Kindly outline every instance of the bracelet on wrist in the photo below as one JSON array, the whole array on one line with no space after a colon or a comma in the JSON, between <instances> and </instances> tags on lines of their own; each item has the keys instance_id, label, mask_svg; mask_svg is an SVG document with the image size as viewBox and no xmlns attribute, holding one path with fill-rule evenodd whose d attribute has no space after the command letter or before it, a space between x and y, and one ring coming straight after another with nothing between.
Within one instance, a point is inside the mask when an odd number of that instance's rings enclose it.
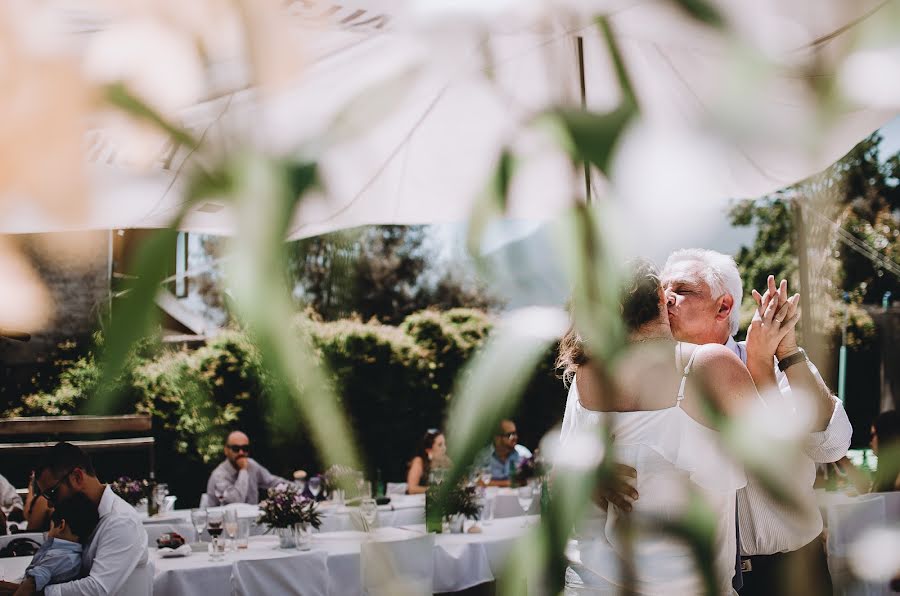
<instances>
[{"instance_id":1,"label":"bracelet on wrist","mask_svg":"<svg viewBox=\"0 0 900 596\"><path fill-rule=\"evenodd\" d=\"M785 372L787 368L801 362L808 362L809 360L807 355L804 349L799 347L797 351L783 358L778 360L778 367L781 372Z\"/></svg>"}]
</instances>

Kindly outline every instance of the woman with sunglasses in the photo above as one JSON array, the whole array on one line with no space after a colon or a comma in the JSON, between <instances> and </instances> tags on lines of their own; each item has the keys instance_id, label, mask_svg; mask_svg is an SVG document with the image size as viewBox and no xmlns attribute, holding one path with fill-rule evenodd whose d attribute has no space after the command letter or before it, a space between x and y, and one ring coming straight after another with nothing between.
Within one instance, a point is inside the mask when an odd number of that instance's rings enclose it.
<instances>
[{"instance_id":1,"label":"woman with sunglasses","mask_svg":"<svg viewBox=\"0 0 900 596\"><path fill-rule=\"evenodd\" d=\"M415 456L410 462L407 477L407 494L421 494L427 491L432 469L446 467L446 442L443 433L437 429L429 429L421 440Z\"/></svg>"}]
</instances>

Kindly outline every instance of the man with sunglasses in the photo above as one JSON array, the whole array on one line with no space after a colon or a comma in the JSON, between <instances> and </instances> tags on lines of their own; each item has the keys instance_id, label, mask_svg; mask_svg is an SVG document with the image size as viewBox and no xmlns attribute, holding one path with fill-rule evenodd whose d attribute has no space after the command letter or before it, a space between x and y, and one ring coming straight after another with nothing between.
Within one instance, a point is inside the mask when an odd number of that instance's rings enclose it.
<instances>
[{"instance_id":1,"label":"man with sunglasses","mask_svg":"<svg viewBox=\"0 0 900 596\"><path fill-rule=\"evenodd\" d=\"M139 596L149 596L152 589L152 573L148 565L147 534L134 508L115 494L109 486L100 482L88 455L78 447L69 443L61 442L49 448L36 472L36 480L40 495L52 508L82 494L96 506L99 520L82 551L82 579L46 586L43 595L58 596L125 594ZM26 578L17 593L35 593L34 578Z\"/></svg>"},{"instance_id":2,"label":"man with sunglasses","mask_svg":"<svg viewBox=\"0 0 900 596\"><path fill-rule=\"evenodd\" d=\"M244 432L234 431L227 436L224 448L225 460L214 469L208 481L207 492L211 506L235 503L257 504L259 500L259 489L265 490L281 483L290 483L290 481L272 474L264 467L250 457L250 440Z\"/></svg>"},{"instance_id":3,"label":"man with sunglasses","mask_svg":"<svg viewBox=\"0 0 900 596\"><path fill-rule=\"evenodd\" d=\"M493 486L504 487L510 486L510 479L522 459L532 457L532 452L524 446L518 444L518 436L515 422L508 419L502 419L498 427L493 440L493 446L486 449L480 458L482 467L490 467L492 479L490 484Z\"/></svg>"}]
</instances>

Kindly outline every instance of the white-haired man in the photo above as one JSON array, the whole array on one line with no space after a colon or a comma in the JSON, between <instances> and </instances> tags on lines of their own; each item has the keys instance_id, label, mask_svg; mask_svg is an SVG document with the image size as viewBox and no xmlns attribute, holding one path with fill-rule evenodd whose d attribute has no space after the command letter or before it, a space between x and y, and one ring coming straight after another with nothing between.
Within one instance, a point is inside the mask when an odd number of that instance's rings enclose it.
<instances>
[{"instance_id":1,"label":"white-haired man","mask_svg":"<svg viewBox=\"0 0 900 596\"><path fill-rule=\"evenodd\" d=\"M776 286L774 278L769 276L767 290L761 295L753 289L753 296L759 308L749 329L746 342L736 342L733 337L739 326L739 312L743 291L740 275L733 259L727 255L704 249L686 249L673 252L660 275L667 297L670 322L675 339L697 344L719 343L730 347L745 363L752 373L755 367L771 367L777 361L776 376L783 395L787 396L792 389L811 398L809 433L803 444L804 457L795 490L803 508L803 513L789 510L771 498L764 489L751 479L746 487L738 492L738 513L741 553L744 558L741 594L782 594L791 589L786 581L790 574L801 576L807 593L832 593L821 536L823 525L814 497L815 462L833 462L844 456L850 444L852 428L842 405L833 395L797 343L794 326L798 317L797 310L798 295L788 297L786 280ZM768 309L774 316L762 316L772 299L778 308Z\"/></svg>"}]
</instances>

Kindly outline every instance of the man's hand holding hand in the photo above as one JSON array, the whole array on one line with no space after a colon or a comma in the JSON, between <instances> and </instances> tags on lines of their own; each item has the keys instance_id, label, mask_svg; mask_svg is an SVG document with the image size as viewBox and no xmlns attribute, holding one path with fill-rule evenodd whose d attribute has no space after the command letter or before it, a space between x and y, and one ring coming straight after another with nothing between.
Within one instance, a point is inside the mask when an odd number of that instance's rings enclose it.
<instances>
[{"instance_id":1,"label":"man's hand holding hand","mask_svg":"<svg viewBox=\"0 0 900 596\"><path fill-rule=\"evenodd\" d=\"M770 275L767 281L769 286L762 296L754 288L752 295L758 306L747 333L747 343L748 365L751 363L762 366L772 366L773 357L781 358L797 351L795 327L800 318L797 307L799 300L799 293L787 298L787 280L782 280L780 285L776 287L774 277Z\"/></svg>"},{"instance_id":2,"label":"man's hand holding hand","mask_svg":"<svg viewBox=\"0 0 900 596\"><path fill-rule=\"evenodd\" d=\"M614 474L611 482L606 486L598 486L594 492L594 502L606 512L610 503L624 512L629 512L633 509L632 502L638 499L638 493L633 484L637 475L635 469L623 464L614 464Z\"/></svg>"}]
</instances>

